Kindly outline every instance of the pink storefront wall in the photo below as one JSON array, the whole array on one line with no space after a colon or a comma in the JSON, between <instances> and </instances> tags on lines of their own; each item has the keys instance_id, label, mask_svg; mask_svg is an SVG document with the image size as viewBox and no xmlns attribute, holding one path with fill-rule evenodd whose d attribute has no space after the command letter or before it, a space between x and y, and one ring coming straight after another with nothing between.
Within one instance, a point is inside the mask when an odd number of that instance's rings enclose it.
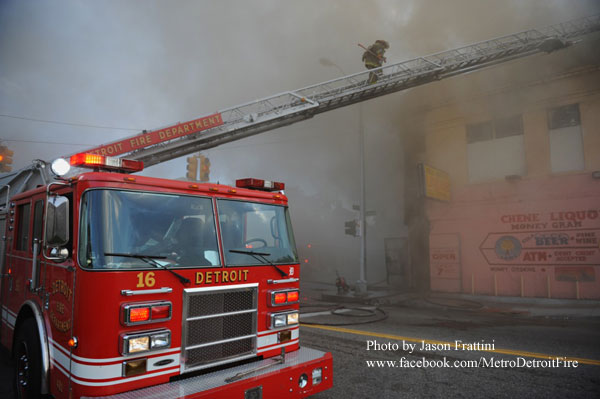
<instances>
[{"instance_id":1,"label":"pink storefront wall","mask_svg":"<svg viewBox=\"0 0 600 399\"><path fill-rule=\"evenodd\" d=\"M473 185L453 190L450 204L428 199L427 208L431 227L430 236L430 279L432 291L469 293L486 295L563 298L600 299L600 180L592 178L591 173L584 173L533 179L524 179Z\"/></svg>"}]
</instances>

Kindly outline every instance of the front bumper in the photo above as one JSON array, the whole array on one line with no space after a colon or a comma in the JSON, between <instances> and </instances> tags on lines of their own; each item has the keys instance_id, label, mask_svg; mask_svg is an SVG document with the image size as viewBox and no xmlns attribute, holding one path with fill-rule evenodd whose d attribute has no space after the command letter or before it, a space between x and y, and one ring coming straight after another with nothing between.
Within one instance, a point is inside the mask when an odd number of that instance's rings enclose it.
<instances>
[{"instance_id":1,"label":"front bumper","mask_svg":"<svg viewBox=\"0 0 600 399\"><path fill-rule=\"evenodd\" d=\"M252 363L168 383L149 387L114 395L94 398L115 399L173 399L177 398L196 399L200 398L247 399L288 398L303 398L331 388L333 383L332 354L323 352L302 346L299 350L285 354L285 362L275 364L277 358L271 358ZM322 368L322 377L320 384L312 386L312 370ZM245 373L253 369L258 369L255 373L251 373L234 382L227 383L226 380L240 373ZM298 382L301 374L307 374L309 382L304 388L300 388ZM270 367L260 368L272 363Z\"/></svg>"}]
</instances>

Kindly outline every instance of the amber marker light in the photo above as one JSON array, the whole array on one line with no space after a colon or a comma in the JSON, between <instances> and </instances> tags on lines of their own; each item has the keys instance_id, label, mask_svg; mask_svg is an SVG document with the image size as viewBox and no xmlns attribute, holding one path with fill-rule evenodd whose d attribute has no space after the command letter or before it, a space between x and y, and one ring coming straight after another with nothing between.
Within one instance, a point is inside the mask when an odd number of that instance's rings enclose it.
<instances>
[{"instance_id":1,"label":"amber marker light","mask_svg":"<svg viewBox=\"0 0 600 399\"><path fill-rule=\"evenodd\" d=\"M150 308L148 307L141 307L137 308L131 308L129 311L129 321L133 323L145 321L148 321L150 318Z\"/></svg>"},{"instance_id":2,"label":"amber marker light","mask_svg":"<svg viewBox=\"0 0 600 399\"><path fill-rule=\"evenodd\" d=\"M297 291L289 291L287 294L287 302L289 303L298 301L299 297L299 292Z\"/></svg>"},{"instance_id":3,"label":"amber marker light","mask_svg":"<svg viewBox=\"0 0 600 399\"><path fill-rule=\"evenodd\" d=\"M274 296L274 304L284 304L286 301L286 294L283 292L279 293L275 293Z\"/></svg>"},{"instance_id":4,"label":"amber marker light","mask_svg":"<svg viewBox=\"0 0 600 399\"><path fill-rule=\"evenodd\" d=\"M129 377L139 375L146 373L147 369L147 358L140 359L130 360L123 362L122 371L122 377Z\"/></svg>"},{"instance_id":5,"label":"amber marker light","mask_svg":"<svg viewBox=\"0 0 600 399\"><path fill-rule=\"evenodd\" d=\"M78 344L78 341L77 337L73 337L69 339L67 343L70 348L77 348Z\"/></svg>"}]
</instances>

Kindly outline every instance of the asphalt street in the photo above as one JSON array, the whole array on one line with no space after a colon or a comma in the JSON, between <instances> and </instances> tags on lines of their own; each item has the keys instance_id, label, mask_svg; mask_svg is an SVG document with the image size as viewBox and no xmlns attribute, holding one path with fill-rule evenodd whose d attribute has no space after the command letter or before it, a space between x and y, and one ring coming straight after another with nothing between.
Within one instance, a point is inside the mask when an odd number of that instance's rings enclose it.
<instances>
[{"instance_id":1,"label":"asphalt street","mask_svg":"<svg viewBox=\"0 0 600 399\"><path fill-rule=\"evenodd\" d=\"M600 319L596 317L534 316L525 313L487 307L472 309L450 306L415 307L409 303L382 307L388 319L371 323L354 325L340 325L359 321L360 311L354 310L353 318L339 309L332 315L323 314L325 308L304 308L309 312L301 319L305 322L324 323L329 325L302 325L300 337L303 345L332 352L334 360L334 386L331 390L315 395L314 399L339 398L477 398L482 397L505 398L525 397L530 398L600 398Z\"/></svg>"}]
</instances>

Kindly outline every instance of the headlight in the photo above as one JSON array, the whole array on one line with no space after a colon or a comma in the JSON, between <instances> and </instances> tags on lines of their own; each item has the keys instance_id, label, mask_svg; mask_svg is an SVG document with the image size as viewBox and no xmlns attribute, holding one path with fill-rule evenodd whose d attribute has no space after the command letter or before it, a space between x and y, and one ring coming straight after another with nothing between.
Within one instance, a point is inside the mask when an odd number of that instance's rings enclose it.
<instances>
[{"instance_id":1,"label":"headlight","mask_svg":"<svg viewBox=\"0 0 600 399\"><path fill-rule=\"evenodd\" d=\"M277 328L280 327L285 327L287 324L287 320L286 315L275 315L273 318L273 327Z\"/></svg>"},{"instance_id":2,"label":"headlight","mask_svg":"<svg viewBox=\"0 0 600 399\"><path fill-rule=\"evenodd\" d=\"M287 311L289 312L274 313L270 314L271 320L270 328L279 328L298 324L299 317L297 311Z\"/></svg>"},{"instance_id":3,"label":"headlight","mask_svg":"<svg viewBox=\"0 0 600 399\"><path fill-rule=\"evenodd\" d=\"M298 313L291 313L287 315L287 325L299 324L298 323L299 319L298 321L299 316Z\"/></svg>"},{"instance_id":4,"label":"headlight","mask_svg":"<svg viewBox=\"0 0 600 399\"><path fill-rule=\"evenodd\" d=\"M120 342L121 353L124 355L139 353L162 349L170 347L171 341L171 333L168 329L158 330L145 332L141 332L121 335Z\"/></svg>"},{"instance_id":5,"label":"headlight","mask_svg":"<svg viewBox=\"0 0 600 399\"><path fill-rule=\"evenodd\" d=\"M151 348L153 349L157 349L169 347L170 343L170 333L168 332L163 332L165 333L155 334L151 336Z\"/></svg>"},{"instance_id":6,"label":"headlight","mask_svg":"<svg viewBox=\"0 0 600 399\"><path fill-rule=\"evenodd\" d=\"M149 337L147 336L143 336L141 337L137 337L128 339L127 341L128 353L134 353L148 351L149 349Z\"/></svg>"}]
</instances>

